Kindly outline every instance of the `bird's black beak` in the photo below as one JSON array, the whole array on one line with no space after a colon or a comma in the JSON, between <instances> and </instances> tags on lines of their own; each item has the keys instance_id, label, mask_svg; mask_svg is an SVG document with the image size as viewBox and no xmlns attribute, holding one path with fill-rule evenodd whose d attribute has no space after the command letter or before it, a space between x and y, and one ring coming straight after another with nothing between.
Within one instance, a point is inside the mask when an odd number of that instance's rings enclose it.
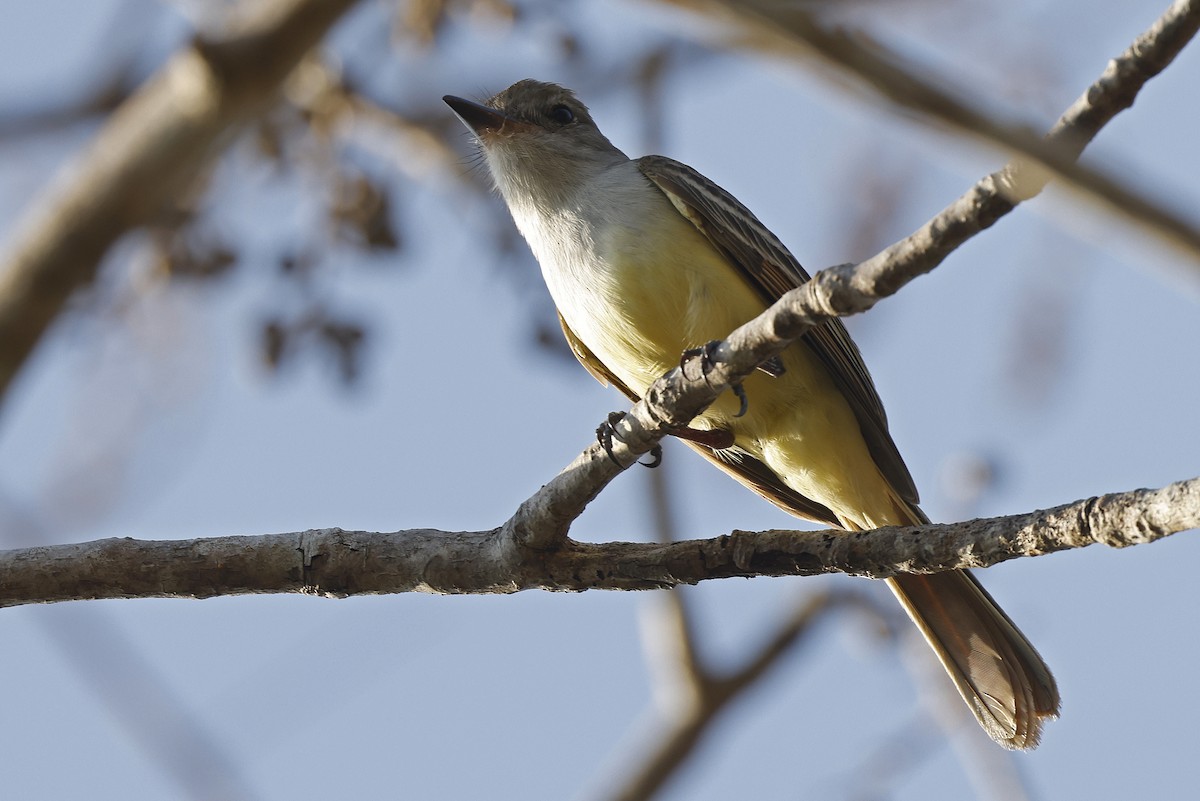
<instances>
[{"instance_id":1,"label":"bird's black beak","mask_svg":"<svg viewBox=\"0 0 1200 801\"><path fill-rule=\"evenodd\" d=\"M470 129L478 135L489 133L498 133L506 126L522 126L526 125L494 109L456 96L446 95L442 99Z\"/></svg>"}]
</instances>

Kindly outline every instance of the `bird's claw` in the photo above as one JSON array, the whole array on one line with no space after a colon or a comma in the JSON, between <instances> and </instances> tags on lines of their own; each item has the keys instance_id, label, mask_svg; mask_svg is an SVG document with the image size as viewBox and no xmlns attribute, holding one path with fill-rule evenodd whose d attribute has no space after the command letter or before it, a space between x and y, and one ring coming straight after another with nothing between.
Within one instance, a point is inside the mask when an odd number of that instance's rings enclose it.
<instances>
[{"instance_id":1,"label":"bird's claw","mask_svg":"<svg viewBox=\"0 0 1200 801\"><path fill-rule=\"evenodd\" d=\"M719 340L711 340L700 347L687 349L681 354L680 363L680 368L686 378L686 363L692 358L696 356L701 356L700 362L701 374L707 381L707 375L711 371L713 364L713 355L715 351L720 344Z\"/></svg>"},{"instance_id":2,"label":"bird's claw","mask_svg":"<svg viewBox=\"0 0 1200 801\"><path fill-rule=\"evenodd\" d=\"M613 453L612 444L614 439L622 440L616 430L616 426L625 415L621 412L611 412L603 423L598 426L596 430L597 440L600 445L610 460L619 467L623 467Z\"/></svg>"},{"instance_id":3,"label":"bird's claw","mask_svg":"<svg viewBox=\"0 0 1200 801\"><path fill-rule=\"evenodd\" d=\"M735 416L739 418L744 416L748 410L748 397L741 383L731 384L731 389L735 395L739 400L740 404L739 409Z\"/></svg>"},{"instance_id":4,"label":"bird's claw","mask_svg":"<svg viewBox=\"0 0 1200 801\"><path fill-rule=\"evenodd\" d=\"M661 465L663 461L663 451L661 445L655 444L649 452L652 459L650 462L639 462L642 466L653 469Z\"/></svg>"},{"instance_id":5,"label":"bird's claw","mask_svg":"<svg viewBox=\"0 0 1200 801\"><path fill-rule=\"evenodd\" d=\"M624 467L613 453L613 440L623 441L616 429L617 424L624 418L624 412L614 411L609 414L604 422L597 427L596 432L598 442L610 460L619 467ZM655 444L649 452L651 456L651 462L638 462L648 468L656 468L663 462L663 452L660 445Z\"/></svg>"},{"instance_id":6,"label":"bird's claw","mask_svg":"<svg viewBox=\"0 0 1200 801\"><path fill-rule=\"evenodd\" d=\"M707 377L713 366L713 355L721 343L715 339L700 347L685 350L681 355L680 368L687 379L686 365L689 360L696 356L700 356L700 363L701 375L707 383ZM748 398L741 383L731 385L731 389L739 401L740 405L736 417L742 417L748 412ZM781 363L779 369L779 374L783 373Z\"/></svg>"}]
</instances>

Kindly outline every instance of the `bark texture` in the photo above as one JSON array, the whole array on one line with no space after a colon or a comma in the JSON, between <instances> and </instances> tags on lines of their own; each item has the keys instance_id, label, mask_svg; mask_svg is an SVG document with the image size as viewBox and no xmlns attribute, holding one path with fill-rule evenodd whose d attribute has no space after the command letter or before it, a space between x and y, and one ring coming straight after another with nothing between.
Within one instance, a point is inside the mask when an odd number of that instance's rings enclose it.
<instances>
[{"instance_id":1,"label":"bark texture","mask_svg":"<svg viewBox=\"0 0 1200 801\"><path fill-rule=\"evenodd\" d=\"M728 577L811 575L838 572L880 579L903 573L985 567L1015 558L1037 556L1098 543L1116 547L1144 544L1200 525L1200 481L1199 477L1155 490L1139 490L1090 498L1045 511L954 524L887 528L864 532L737 531L711 539L658 543L610 542L594 545L566 539L548 551L529 546L510 525L484 532L450 532L422 529L384 533L323 529L292 533L169 541L118 539L0 552L0 606L88 599L150 597L200 598L251 593L306 593L332 597L409 592L457 594L508 593L529 589L560 591L658 589Z\"/></svg>"}]
</instances>

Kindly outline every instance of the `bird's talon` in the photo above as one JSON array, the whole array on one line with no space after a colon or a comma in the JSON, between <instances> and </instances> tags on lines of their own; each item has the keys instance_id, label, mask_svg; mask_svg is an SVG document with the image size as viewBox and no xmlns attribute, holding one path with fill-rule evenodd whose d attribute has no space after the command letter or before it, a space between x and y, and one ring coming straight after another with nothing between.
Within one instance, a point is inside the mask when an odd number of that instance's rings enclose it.
<instances>
[{"instance_id":1,"label":"bird's talon","mask_svg":"<svg viewBox=\"0 0 1200 801\"><path fill-rule=\"evenodd\" d=\"M607 425L610 430L612 437L615 437L619 441L623 441L623 440L615 428L624 417L625 413L619 411L609 412L607 419Z\"/></svg>"},{"instance_id":2,"label":"bird's talon","mask_svg":"<svg viewBox=\"0 0 1200 801\"><path fill-rule=\"evenodd\" d=\"M713 356L720 344L720 340L711 340L700 347L687 349L682 353L680 363L680 368L686 379L687 377L685 366L689 359L696 356L700 356L701 375L707 380L707 376L714 364Z\"/></svg>"},{"instance_id":3,"label":"bird's talon","mask_svg":"<svg viewBox=\"0 0 1200 801\"><path fill-rule=\"evenodd\" d=\"M604 451L609 459L617 466L622 467L612 451L612 443L615 432L611 424L606 421L598 426L596 430L597 441Z\"/></svg>"},{"instance_id":4,"label":"bird's talon","mask_svg":"<svg viewBox=\"0 0 1200 801\"><path fill-rule=\"evenodd\" d=\"M608 414L606 420L597 427L596 432L598 442L610 460L619 467L624 467L616 457L613 451L613 440L624 441L617 430L617 426L624 417L624 412L615 411Z\"/></svg>"},{"instance_id":5,"label":"bird's talon","mask_svg":"<svg viewBox=\"0 0 1200 801\"><path fill-rule=\"evenodd\" d=\"M741 383L731 385L731 389L740 402L739 410L735 416L741 418L748 412L748 397Z\"/></svg>"},{"instance_id":6,"label":"bird's talon","mask_svg":"<svg viewBox=\"0 0 1200 801\"><path fill-rule=\"evenodd\" d=\"M663 458L663 451L661 445L656 445L649 451L652 461L650 462L638 462L644 467L653 469L662 464Z\"/></svg>"},{"instance_id":7,"label":"bird's talon","mask_svg":"<svg viewBox=\"0 0 1200 801\"><path fill-rule=\"evenodd\" d=\"M702 352L701 365L702 371L705 376L711 371L714 363L713 356L721 343L717 340L712 340L704 344L701 350Z\"/></svg>"}]
</instances>

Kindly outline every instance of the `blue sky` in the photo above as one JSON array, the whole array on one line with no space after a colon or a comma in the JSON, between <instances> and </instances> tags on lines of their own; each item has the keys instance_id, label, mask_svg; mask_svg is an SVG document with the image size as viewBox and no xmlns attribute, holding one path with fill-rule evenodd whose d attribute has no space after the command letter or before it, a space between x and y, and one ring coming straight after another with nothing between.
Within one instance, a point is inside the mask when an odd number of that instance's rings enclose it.
<instances>
[{"instance_id":1,"label":"blue sky","mask_svg":"<svg viewBox=\"0 0 1200 801\"><path fill-rule=\"evenodd\" d=\"M364 380L348 391L312 359L277 378L264 373L253 347L265 312L289 302L269 266L278 247L313 236L321 215L316 179L271 172L243 150L217 170L213 224L243 249L238 273L216 287L157 283L133 242L108 264L102 313L78 314L55 327L8 396L0 420L0 541L6 547L122 536L156 539L278 532L316 527L481 529L495 526L589 442L596 423L624 402L576 367L530 347L530 318L547 310L531 258L518 254L501 267L481 224L498 200L460 187L469 145L455 135L464 160L407 183L399 215L410 245L392 260L335 249L315 289L371 326ZM185 798L178 775L222 778L234 798L601 798L637 755L652 692L640 641L653 595L524 593L510 597L228 598L205 601L118 601L7 609L0 616L0 690L4 695L0 761L11 798ZM934 520L1017 512L1200 474L1197 269L1128 226L1053 192L1026 205L851 326L881 391L895 436ZM1190 726L1200 709L1194 682L1195 535L1119 552L1095 548L991 568L981 577L1056 670L1065 706L1037 752L1012 758L1035 797L1181 797L1199 781ZM659 151L695 166L753 208L810 269L858 258L851 222L891 190L900 200L875 246L903 237L1004 159L896 114L880 100L787 62L726 55L668 81ZM876 781L863 756L896 739L922 747L917 688L901 658L861 620L838 615L723 719L664 799L866 797ZM874 33L1033 125L1046 126L1162 9L1156 4L985 7L965 2L946 7L912 3L871 16ZM124 41L148 67L171 51L188 27L157 3L127 3L136 25L111 27L120 4L62 2L18 2L0 37L0 108L10 114L77 93ZM1198 218L1195 88L1200 59L1194 45L1098 139L1088 157ZM503 30L480 21L462 24L437 53L397 56L372 84L425 106L446 93L472 96L529 76L570 83L575 71L547 44L549 23ZM691 590L705 653L718 664L733 664L805 595L849 579L722 581ZM664 469L686 537L794 523L679 447L668 447ZM0 142L0 240L10 237L17 214L93 131L85 127ZM609 59L696 23L652 6L576 4L594 48ZM581 540L649 539L646 471L630 470L574 525ZM920 762L881 782L889 799L961 799L975 792L952 747L933 739ZM586 98L608 137L633 156L645 151L635 96L617 89ZM371 5L338 31L338 45L383 37L384 14ZM998 478L979 499L954 494L965 463L989 462ZM394 165L369 153L363 163L385 176Z\"/></svg>"}]
</instances>

